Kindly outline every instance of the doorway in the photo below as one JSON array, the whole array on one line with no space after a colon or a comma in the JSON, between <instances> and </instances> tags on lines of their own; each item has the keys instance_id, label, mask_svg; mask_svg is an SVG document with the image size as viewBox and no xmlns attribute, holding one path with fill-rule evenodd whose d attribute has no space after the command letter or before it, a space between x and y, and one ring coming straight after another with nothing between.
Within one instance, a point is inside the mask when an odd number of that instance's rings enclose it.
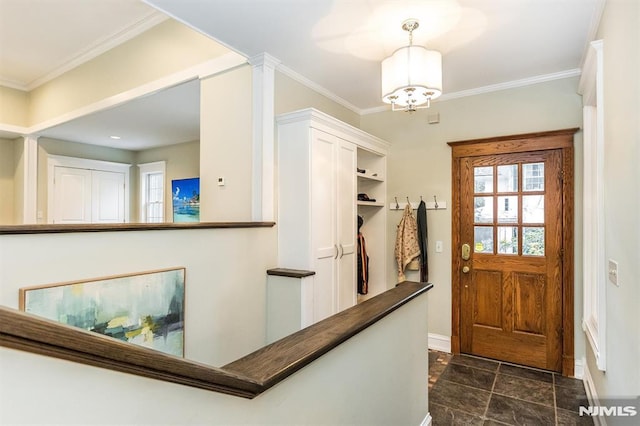
<instances>
[{"instance_id":1,"label":"doorway","mask_svg":"<svg viewBox=\"0 0 640 426\"><path fill-rule=\"evenodd\" d=\"M572 376L574 365L573 330L573 135L578 129L565 130L449 143L452 148L453 173L452 246L452 349L454 353L465 353L555 371Z\"/></svg>"},{"instance_id":2,"label":"doorway","mask_svg":"<svg viewBox=\"0 0 640 426\"><path fill-rule=\"evenodd\" d=\"M129 164L117 163L51 155L48 159L48 222L59 224L99 223L125 223L129 221Z\"/></svg>"}]
</instances>

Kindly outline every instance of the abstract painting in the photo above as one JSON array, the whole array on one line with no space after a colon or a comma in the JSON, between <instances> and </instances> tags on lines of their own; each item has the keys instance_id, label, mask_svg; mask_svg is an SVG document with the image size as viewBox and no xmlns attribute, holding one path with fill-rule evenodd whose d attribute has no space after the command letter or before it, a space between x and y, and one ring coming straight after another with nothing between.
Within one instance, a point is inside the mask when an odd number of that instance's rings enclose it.
<instances>
[{"instance_id":1,"label":"abstract painting","mask_svg":"<svg viewBox=\"0 0 640 426\"><path fill-rule=\"evenodd\" d=\"M54 284L20 289L20 310L66 324L74 326L177 356L184 357L185 267L152 271L133 274Z\"/></svg>"},{"instance_id":2,"label":"abstract painting","mask_svg":"<svg viewBox=\"0 0 640 426\"><path fill-rule=\"evenodd\" d=\"M191 222L200 222L200 191L199 178L191 178L189 179L172 180L172 187L173 223Z\"/></svg>"}]
</instances>

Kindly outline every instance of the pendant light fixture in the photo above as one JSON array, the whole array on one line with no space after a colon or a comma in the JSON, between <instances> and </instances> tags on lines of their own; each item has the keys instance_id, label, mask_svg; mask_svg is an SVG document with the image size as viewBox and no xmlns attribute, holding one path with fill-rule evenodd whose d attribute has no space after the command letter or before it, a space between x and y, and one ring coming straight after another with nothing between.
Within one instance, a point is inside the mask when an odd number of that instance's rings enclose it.
<instances>
[{"instance_id":1,"label":"pendant light fixture","mask_svg":"<svg viewBox=\"0 0 640 426\"><path fill-rule=\"evenodd\" d=\"M418 109L430 107L430 101L440 96L442 92L442 57L440 52L413 45L413 32L420 25L416 19L410 19L403 22L402 29L409 32L409 45L398 49L390 56L383 60L381 66L381 77L382 101L392 105L392 111L402 111L413 112Z\"/></svg>"}]
</instances>

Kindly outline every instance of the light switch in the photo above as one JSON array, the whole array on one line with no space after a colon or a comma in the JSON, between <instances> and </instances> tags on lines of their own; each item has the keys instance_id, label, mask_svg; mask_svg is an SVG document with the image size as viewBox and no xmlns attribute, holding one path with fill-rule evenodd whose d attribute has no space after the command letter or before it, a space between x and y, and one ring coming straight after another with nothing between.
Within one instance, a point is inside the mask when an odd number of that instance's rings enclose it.
<instances>
[{"instance_id":1,"label":"light switch","mask_svg":"<svg viewBox=\"0 0 640 426\"><path fill-rule=\"evenodd\" d=\"M443 242L441 241L436 241L435 246L435 252L440 253L443 251Z\"/></svg>"},{"instance_id":2,"label":"light switch","mask_svg":"<svg viewBox=\"0 0 640 426\"><path fill-rule=\"evenodd\" d=\"M220 186L224 186L225 184L225 178L223 177L218 177L217 181L217 185Z\"/></svg>"},{"instance_id":3,"label":"light switch","mask_svg":"<svg viewBox=\"0 0 640 426\"><path fill-rule=\"evenodd\" d=\"M608 262L608 273L609 281L616 285L617 286L619 286L618 277L618 264L616 261L609 259Z\"/></svg>"}]
</instances>

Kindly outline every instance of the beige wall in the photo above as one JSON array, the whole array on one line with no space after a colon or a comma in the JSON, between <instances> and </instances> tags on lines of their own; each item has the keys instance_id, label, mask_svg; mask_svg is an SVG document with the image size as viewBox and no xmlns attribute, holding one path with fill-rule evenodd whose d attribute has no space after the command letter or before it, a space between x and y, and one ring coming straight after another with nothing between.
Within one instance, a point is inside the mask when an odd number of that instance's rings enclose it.
<instances>
[{"instance_id":1,"label":"beige wall","mask_svg":"<svg viewBox=\"0 0 640 426\"><path fill-rule=\"evenodd\" d=\"M200 212L202 221L244 221L251 220L252 155L252 71L248 64L201 81L201 113L200 170L201 198ZM218 177L225 177L225 186L217 186Z\"/></svg>"},{"instance_id":2,"label":"beige wall","mask_svg":"<svg viewBox=\"0 0 640 426\"><path fill-rule=\"evenodd\" d=\"M2 86L0 86L0 123L15 126L28 126L28 93L24 91L14 89Z\"/></svg>"},{"instance_id":3,"label":"beige wall","mask_svg":"<svg viewBox=\"0 0 640 426\"><path fill-rule=\"evenodd\" d=\"M13 140L3 139L0 138L0 225L14 224L14 175L15 171L14 156L14 149L15 143Z\"/></svg>"},{"instance_id":4,"label":"beige wall","mask_svg":"<svg viewBox=\"0 0 640 426\"><path fill-rule=\"evenodd\" d=\"M587 364L599 398L625 397L637 397L640 393L640 280L640 224L638 220L640 207L640 120L640 3L634 0L607 0L597 39L603 39L604 59L604 100L600 99L598 107L604 107L604 193L605 259L613 259L619 263L619 288L606 281L606 373L598 370L591 347L587 346ZM614 420L608 417L607 422Z\"/></svg>"},{"instance_id":5,"label":"beige wall","mask_svg":"<svg viewBox=\"0 0 640 426\"><path fill-rule=\"evenodd\" d=\"M275 74L275 115L312 107L328 114L340 120L357 127L359 126L360 117L358 114L296 81L284 74L277 72Z\"/></svg>"},{"instance_id":6,"label":"beige wall","mask_svg":"<svg viewBox=\"0 0 640 426\"><path fill-rule=\"evenodd\" d=\"M190 142L155 148L140 151L136 153L136 164L141 164L159 161L165 161L165 222L172 222L172 191L171 182L176 179L180 179L191 178L200 176L200 145L198 140ZM139 168L133 167L131 172L135 175L132 180L136 182L134 186L134 190L137 194L139 190ZM131 217L132 221L138 221L139 209L137 201L135 210L136 214Z\"/></svg>"},{"instance_id":7,"label":"beige wall","mask_svg":"<svg viewBox=\"0 0 640 426\"><path fill-rule=\"evenodd\" d=\"M582 126L581 99L577 92L577 77L434 103L429 110L421 110L412 114L388 111L363 116L361 120L362 129L391 142L388 159L387 199L405 201L407 196L415 203L423 196L426 201L433 201L433 196L448 204L446 210L428 211L429 280L435 284L429 302L429 325L431 333L447 336L451 335L451 153L446 142L496 136L577 127ZM576 248L576 353L581 357L584 351L584 340L580 325L582 305L581 260L581 252ZM388 280L390 284L395 282L397 270L393 256L397 225L401 217L402 211L390 211L388 217ZM579 212L581 188L581 132L576 135L575 141L577 162L576 173L578 180L576 189L578 212L576 219L576 229L581 229L581 218ZM440 123L429 125L426 115L440 113ZM443 241L444 248L442 253L435 253L434 246L437 240ZM410 272L407 276L409 280L420 280L417 272Z\"/></svg>"},{"instance_id":8,"label":"beige wall","mask_svg":"<svg viewBox=\"0 0 640 426\"><path fill-rule=\"evenodd\" d=\"M228 53L230 51L216 42L173 20L167 20L137 37L117 47L37 88L30 92L29 124L34 125L63 115L155 80Z\"/></svg>"},{"instance_id":9,"label":"beige wall","mask_svg":"<svg viewBox=\"0 0 640 426\"><path fill-rule=\"evenodd\" d=\"M0 305L18 308L18 289L25 286L78 280L176 267L186 267L186 295L185 320L187 327L185 353L188 358L218 366L223 365L264 345L266 340L266 329L264 324L266 295L266 270L275 265L275 230L271 228L247 228L243 229L228 229L111 232L22 235L0 235Z\"/></svg>"}]
</instances>

